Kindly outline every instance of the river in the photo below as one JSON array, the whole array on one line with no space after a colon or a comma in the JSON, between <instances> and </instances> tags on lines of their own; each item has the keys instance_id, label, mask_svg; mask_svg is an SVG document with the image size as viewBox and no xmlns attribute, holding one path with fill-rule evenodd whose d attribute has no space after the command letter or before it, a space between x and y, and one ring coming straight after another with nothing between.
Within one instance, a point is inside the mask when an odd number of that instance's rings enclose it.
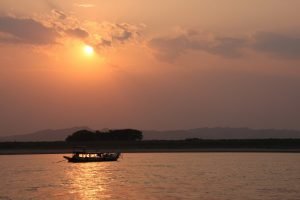
<instances>
[{"instance_id":1,"label":"river","mask_svg":"<svg viewBox=\"0 0 300 200\"><path fill-rule=\"evenodd\" d=\"M0 199L65 199L105 199L156 200L174 200L178 199L201 200L278 200L286 199L295 200L300 200L300 154L296 153L126 153L118 162L96 163L68 163L64 161L61 154L30 155L0 155Z\"/></svg>"}]
</instances>

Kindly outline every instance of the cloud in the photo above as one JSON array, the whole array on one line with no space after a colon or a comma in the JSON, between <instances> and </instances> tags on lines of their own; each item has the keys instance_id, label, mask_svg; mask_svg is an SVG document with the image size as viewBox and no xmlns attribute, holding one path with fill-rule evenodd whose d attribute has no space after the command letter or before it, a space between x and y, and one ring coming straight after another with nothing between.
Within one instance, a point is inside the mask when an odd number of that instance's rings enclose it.
<instances>
[{"instance_id":1,"label":"cloud","mask_svg":"<svg viewBox=\"0 0 300 200\"><path fill-rule=\"evenodd\" d=\"M207 47L203 49L203 50L213 54L220 55L226 57L232 57L232 58L236 57L240 57L242 54L241 50L247 46L248 42L246 39L229 37L222 37L220 38L215 38L213 42L210 44L209 42Z\"/></svg>"},{"instance_id":2,"label":"cloud","mask_svg":"<svg viewBox=\"0 0 300 200\"><path fill-rule=\"evenodd\" d=\"M121 24L115 24L113 32L112 37L114 40L117 40L121 42L124 42L130 39L135 35L138 34L138 33L135 26L125 23Z\"/></svg>"},{"instance_id":3,"label":"cloud","mask_svg":"<svg viewBox=\"0 0 300 200\"><path fill-rule=\"evenodd\" d=\"M84 8L91 8L96 6L93 4L80 4L76 3L75 5L74 3L74 6Z\"/></svg>"},{"instance_id":4,"label":"cloud","mask_svg":"<svg viewBox=\"0 0 300 200\"><path fill-rule=\"evenodd\" d=\"M8 16L0 16L0 43L13 44L26 44L37 45L60 44L64 44L63 40L66 37L72 37L83 42L87 42L96 48L101 49L114 47L125 44L129 42L137 42L145 25L137 25L125 23L100 22L92 21L82 21L76 17L69 15L64 12L57 9L51 9L51 15L39 15L34 18L20 18Z\"/></svg>"},{"instance_id":5,"label":"cloud","mask_svg":"<svg viewBox=\"0 0 300 200\"><path fill-rule=\"evenodd\" d=\"M268 32L258 32L251 35L253 36L237 37L229 37L210 35L210 38L198 31L192 31L186 30L175 36L156 37L151 39L148 43L148 46L152 49L154 54L157 59L168 62L172 62L182 55L190 51L200 51L220 56L231 58L238 58L242 56L245 50L251 50L256 52L270 54L279 58L285 58L300 59L300 37L290 36Z\"/></svg>"},{"instance_id":6,"label":"cloud","mask_svg":"<svg viewBox=\"0 0 300 200\"><path fill-rule=\"evenodd\" d=\"M254 43L252 47L256 50L261 52L265 52L273 55L278 57L289 58L300 59L300 37L289 36L275 33L267 32L259 32L254 35Z\"/></svg>"},{"instance_id":7,"label":"cloud","mask_svg":"<svg viewBox=\"0 0 300 200\"><path fill-rule=\"evenodd\" d=\"M153 38L153 39L149 41L149 46L155 51L154 53L156 57L160 60L165 61L169 61L169 62L173 61L178 57L183 54L189 49L190 49L189 44L188 38L183 35L175 37L172 38L164 37ZM200 45L197 41L197 45L195 42L194 44L195 46Z\"/></svg>"},{"instance_id":8,"label":"cloud","mask_svg":"<svg viewBox=\"0 0 300 200\"><path fill-rule=\"evenodd\" d=\"M103 47L110 47L112 45L112 41L103 39L101 39L98 45L98 46Z\"/></svg>"},{"instance_id":9,"label":"cloud","mask_svg":"<svg viewBox=\"0 0 300 200\"><path fill-rule=\"evenodd\" d=\"M56 39L60 36L54 28L44 26L43 24L39 22L29 18L25 19L6 16L2 16L1 18L0 16L0 33L2 33L0 38L0 42L5 43L18 43L31 44L40 45L51 44L55 43Z\"/></svg>"},{"instance_id":10,"label":"cloud","mask_svg":"<svg viewBox=\"0 0 300 200\"><path fill-rule=\"evenodd\" d=\"M132 39L133 33L127 30L123 30L122 33L121 33L118 35L113 35L113 39L116 40L121 41L119 42L123 42L130 39L131 37Z\"/></svg>"},{"instance_id":11,"label":"cloud","mask_svg":"<svg viewBox=\"0 0 300 200\"><path fill-rule=\"evenodd\" d=\"M97 45L100 48L106 47L110 47L114 45L123 44L130 41L134 41L141 36L141 31L143 30L144 26L125 23L112 23L106 22L99 25L101 28L99 35L101 35L101 38Z\"/></svg>"},{"instance_id":12,"label":"cloud","mask_svg":"<svg viewBox=\"0 0 300 200\"><path fill-rule=\"evenodd\" d=\"M85 38L89 37L89 33L86 31L80 28L75 28L73 29L69 29L65 30L65 33L70 36L80 38Z\"/></svg>"},{"instance_id":13,"label":"cloud","mask_svg":"<svg viewBox=\"0 0 300 200\"><path fill-rule=\"evenodd\" d=\"M216 37L208 38L200 33L196 31L187 31L174 37L158 37L151 39L148 43L149 47L154 50L154 55L159 59L163 61L172 62L177 58L182 55L189 51L202 51L208 53L222 56L227 57L238 57L242 55L241 53L242 47L243 49L248 42L244 39L240 38L226 37Z\"/></svg>"},{"instance_id":14,"label":"cloud","mask_svg":"<svg viewBox=\"0 0 300 200\"><path fill-rule=\"evenodd\" d=\"M52 12L58 19L63 20L67 18L67 15L63 12L56 9L53 9Z\"/></svg>"}]
</instances>

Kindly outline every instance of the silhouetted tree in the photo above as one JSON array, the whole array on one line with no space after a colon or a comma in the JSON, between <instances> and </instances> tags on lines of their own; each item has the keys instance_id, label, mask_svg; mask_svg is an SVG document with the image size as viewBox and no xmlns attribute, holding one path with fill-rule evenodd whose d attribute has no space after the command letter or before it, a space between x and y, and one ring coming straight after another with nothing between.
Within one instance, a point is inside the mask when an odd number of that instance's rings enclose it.
<instances>
[{"instance_id":1,"label":"silhouetted tree","mask_svg":"<svg viewBox=\"0 0 300 200\"><path fill-rule=\"evenodd\" d=\"M96 131L95 132L86 130L81 130L74 133L66 138L66 141L70 142L91 141L137 141L142 140L143 136L142 132L138 130L132 129L121 129L117 130L110 130L106 132Z\"/></svg>"},{"instance_id":2,"label":"silhouetted tree","mask_svg":"<svg viewBox=\"0 0 300 200\"><path fill-rule=\"evenodd\" d=\"M86 130L80 130L76 132L71 135L69 135L66 139L66 141L92 141L96 138L96 134L94 132Z\"/></svg>"}]
</instances>

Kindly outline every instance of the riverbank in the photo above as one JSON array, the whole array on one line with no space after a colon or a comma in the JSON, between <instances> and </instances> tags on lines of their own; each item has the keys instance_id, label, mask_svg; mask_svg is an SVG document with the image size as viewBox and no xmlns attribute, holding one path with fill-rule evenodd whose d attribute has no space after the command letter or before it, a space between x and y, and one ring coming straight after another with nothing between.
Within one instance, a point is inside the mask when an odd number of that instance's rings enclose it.
<instances>
[{"instance_id":1,"label":"riverbank","mask_svg":"<svg viewBox=\"0 0 300 200\"><path fill-rule=\"evenodd\" d=\"M227 153L225 152L232 153L300 153L300 149L246 149L226 149L222 148L224 149L129 149L131 150L125 149L97 149L98 151L109 152L135 153L186 153L190 152L191 153L201 152L206 153L220 153L222 152ZM14 150L0 150L0 155L24 155L45 154L70 154L72 153L72 149L22 149L16 149Z\"/></svg>"},{"instance_id":2,"label":"riverbank","mask_svg":"<svg viewBox=\"0 0 300 200\"><path fill-rule=\"evenodd\" d=\"M87 142L66 142L62 141L54 142L0 142L0 155L32 154L63 154L72 153L74 147L78 147L82 149L103 151L112 152L139 153L148 153L181 152L284 152L300 153L300 139L266 139L244 140L213 140L191 139L188 140L162 140L128 141L109 141Z\"/></svg>"}]
</instances>

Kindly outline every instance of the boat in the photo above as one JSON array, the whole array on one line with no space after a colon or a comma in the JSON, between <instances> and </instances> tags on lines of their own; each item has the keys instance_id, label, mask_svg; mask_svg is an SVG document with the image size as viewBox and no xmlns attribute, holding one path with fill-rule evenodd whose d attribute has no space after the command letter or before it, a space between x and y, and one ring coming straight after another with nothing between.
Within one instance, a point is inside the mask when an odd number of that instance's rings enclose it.
<instances>
[{"instance_id":1,"label":"boat","mask_svg":"<svg viewBox=\"0 0 300 200\"><path fill-rule=\"evenodd\" d=\"M77 163L88 162L104 162L117 161L121 154L120 152L105 152L93 151L79 150L75 150L77 151L73 151L73 155L71 157L67 156L62 156L69 162Z\"/></svg>"}]
</instances>

